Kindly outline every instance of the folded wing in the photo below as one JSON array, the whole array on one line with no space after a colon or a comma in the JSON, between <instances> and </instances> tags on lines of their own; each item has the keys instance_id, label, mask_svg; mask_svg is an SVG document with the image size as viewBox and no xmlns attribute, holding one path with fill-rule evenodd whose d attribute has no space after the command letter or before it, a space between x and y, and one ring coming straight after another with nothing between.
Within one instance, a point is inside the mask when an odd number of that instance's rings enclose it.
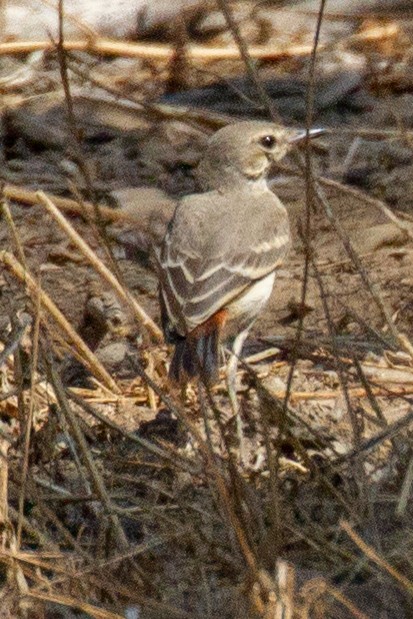
<instances>
[{"instance_id":1,"label":"folded wing","mask_svg":"<svg viewBox=\"0 0 413 619\"><path fill-rule=\"evenodd\" d=\"M259 219L243 223L242 212L235 217L233 226L225 225L226 231L210 219L210 229L201 228L198 224L206 219L203 215L199 218L189 212L186 216L175 220L166 236L159 260L161 289L161 301L169 323L169 329L180 335L185 335L241 295L252 283L266 276L273 271L283 262L290 245L290 236L288 220L284 207L274 210L270 225L260 225ZM236 229L242 227L242 234Z\"/></svg>"}]
</instances>

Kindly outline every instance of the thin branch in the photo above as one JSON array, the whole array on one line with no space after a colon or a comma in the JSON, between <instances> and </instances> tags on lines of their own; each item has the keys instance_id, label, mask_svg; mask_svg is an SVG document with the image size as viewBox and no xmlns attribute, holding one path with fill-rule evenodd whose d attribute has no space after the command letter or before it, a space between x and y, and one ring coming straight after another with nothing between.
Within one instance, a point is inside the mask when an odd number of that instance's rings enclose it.
<instances>
[{"instance_id":1,"label":"thin branch","mask_svg":"<svg viewBox=\"0 0 413 619\"><path fill-rule=\"evenodd\" d=\"M52 202L44 192L38 192L38 199L44 206L59 226L82 253L91 265L99 274L115 291L118 296L129 306L140 323L146 327L155 340L160 341L163 339L162 332L149 316L138 303L125 289L118 280L101 261L80 236L69 222Z\"/></svg>"},{"instance_id":2,"label":"thin branch","mask_svg":"<svg viewBox=\"0 0 413 619\"><path fill-rule=\"evenodd\" d=\"M110 39L100 38L90 39L65 41L64 48L69 51L75 51L88 52L93 54L169 61L175 53L175 46L150 43L138 43L118 41ZM254 59L270 60L308 56L312 53L313 45L292 45L288 46L249 46L249 53ZM193 44L188 46L187 53L188 58L207 61L224 60L235 60L240 58L239 48L235 47L213 47L206 45ZM0 43L0 55L11 55L31 53L37 51L47 51L55 49L55 44L49 40L41 41L17 41ZM400 28L394 22L382 25L377 25L349 37L348 42L361 42L378 41L397 36ZM320 49L325 48L321 44Z\"/></svg>"},{"instance_id":3,"label":"thin branch","mask_svg":"<svg viewBox=\"0 0 413 619\"><path fill-rule=\"evenodd\" d=\"M0 253L0 263L2 263L21 281L26 285L29 293L34 300L39 293L41 301L42 308L46 309L66 335L76 347L82 363L84 363L92 374L98 377L109 389L115 393L120 393L119 387L90 349L75 331L72 326L50 298L44 291L40 289L36 282L27 270L25 270L12 254L3 250ZM47 325L47 321L42 315L42 322Z\"/></svg>"}]
</instances>

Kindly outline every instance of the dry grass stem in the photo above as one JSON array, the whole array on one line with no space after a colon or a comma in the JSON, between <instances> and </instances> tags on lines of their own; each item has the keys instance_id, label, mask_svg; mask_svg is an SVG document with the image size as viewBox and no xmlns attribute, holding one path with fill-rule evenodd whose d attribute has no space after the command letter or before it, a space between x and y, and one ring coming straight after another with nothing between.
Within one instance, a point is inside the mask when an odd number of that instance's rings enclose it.
<instances>
[{"instance_id":1,"label":"dry grass stem","mask_svg":"<svg viewBox=\"0 0 413 619\"><path fill-rule=\"evenodd\" d=\"M372 619L367 615L361 611L336 588L329 585L328 584L325 591L338 601L352 614L355 619Z\"/></svg>"},{"instance_id":2,"label":"dry grass stem","mask_svg":"<svg viewBox=\"0 0 413 619\"><path fill-rule=\"evenodd\" d=\"M101 475L94 461L82 431L77 417L72 410L68 402L62 385L53 366L48 359L46 362L49 366L49 373L61 410L70 429L71 433L79 448L82 460L92 480L96 492L106 512L109 516L115 531L118 543L120 548L126 548L128 544L118 518L114 513L108 493Z\"/></svg>"},{"instance_id":3,"label":"dry grass stem","mask_svg":"<svg viewBox=\"0 0 413 619\"><path fill-rule=\"evenodd\" d=\"M51 602L77 610L83 611L83 612L88 614L95 619L124 619L124 616L98 607L88 603L83 602L77 598L72 598L68 596L47 593L37 592L32 589L26 592L27 597L47 602Z\"/></svg>"},{"instance_id":4,"label":"dry grass stem","mask_svg":"<svg viewBox=\"0 0 413 619\"><path fill-rule=\"evenodd\" d=\"M12 255L5 251L0 251L0 262L4 264L18 279L27 286L30 295L34 302L39 293L42 306L52 317L77 349L83 361L91 373L97 376L113 393L120 393L119 387L92 352L76 332L71 325L46 293L40 289L36 282L32 277Z\"/></svg>"},{"instance_id":5,"label":"dry grass stem","mask_svg":"<svg viewBox=\"0 0 413 619\"><path fill-rule=\"evenodd\" d=\"M6 198L3 193L3 198L1 202L1 211L4 217L10 232L10 234L13 246L16 253L20 262L25 269L27 268L24 252L20 237L16 226L12 217L8 203Z\"/></svg>"},{"instance_id":6,"label":"dry grass stem","mask_svg":"<svg viewBox=\"0 0 413 619\"><path fill-rule=\"evenodd\" d=\"M410 241L413 241L413 226L411 222L403 221L394 211L387 207L383 201L368 195L364 192L356 188L345 185L335 180L321 177L318 180L320 184L328 187L335 188L340 191L352 196L368 205L380 210L386 217L400 229Z\"/></svg>"},{"instance_id":7,"label":"dry grass stem","mask_svg":"<svg viewBox=\"0 0 413 619\"><path fill-rule=\"evenodd\" d=\"M159 328L138 303L124 288L110 271L83 240L73 227L52 202L43 192L38 192L38 199L44 206L49 213L76 246L82 253L91 265L110 286L114 289L116 293L131 309L138 320L150 333L157 341L162 341L163 337L162 332Z\"/></svg>"},{"instance_id":8,"label":"dry grass stem","mask_svg":"<svg viewBox=\"0 0 413 619\"><path fill-rule=\"evenodd\" d=\"M39 353L39 336L41 320L41 295L40 278L37 284L37 291L34 310L35 315L32 342L32 357L30 371L30 397L27 418L24 420L26 425L21 428L24 432L23 462L19 502L19 517L17 531L17 548L21 547L23 523L22 520L23 516L27 477L29 466L29 453L33 422L36 400L36 385L37 369Z\"/></svg>"},{"instance_id":9,"label":"dry grass stem","mask_svg":"<svg viewBox=\"0 0 413 619\"><path fill-rule=\"evenodd\" d=\"M98 55L117 56L155 60L170 61L175 53L175 46L150 43L133 43L101 38L83 40L70 40L64 42L64 50L69 51L76 51L87 52ZM293 45L278 47L257 46L251 45L249 49L249 54L253 59L270 60L308 56L313 52L313 45ZM220 60L235 60L240 58L239 47L212 47L205 45L191 44L186 46L186 53L188 60L201 60L206 62ZM0 55L8 55L25 54L40 51L46 51L55 49L55 44L51 41L17 41L0 43ZM356 42L380 41L397 37L400 28L394 23L389 23L368 28L352 36L349 40ZM322 50L324 46L320 45L318 49Z\"/></svg>"},{"instance_id":10,"label":"dry grass stem","mask_svg":"<svg viewBox=\"0 0 413 619\"><path fill-rule=\"evenodd\" d=\"M407 591L412 595L413 593L413 582L412 582L387 562L383 557L379 556L375 550L361 539L361 538L354 530L348 522L342 520L341 524L341 528L347 533L350 538L364 554L368 558L386 572L401 585L403 589Z\"/></svg>"},{"instance_id":11,"label":"dry grass stem","mask_svg":"<svg viewBox=\"0 0 413 619\"><path fill-rule=\"evenodd\" d=\"M9 513L8 505L9 501L8 488L8 475L9 471L8 466L8 451L10 446L10 442L0 434L0 525L1 529L0 540L0 548L2 549L6 546L7 536L6 532L8 523Z\"/></svg>"}]
</instances>

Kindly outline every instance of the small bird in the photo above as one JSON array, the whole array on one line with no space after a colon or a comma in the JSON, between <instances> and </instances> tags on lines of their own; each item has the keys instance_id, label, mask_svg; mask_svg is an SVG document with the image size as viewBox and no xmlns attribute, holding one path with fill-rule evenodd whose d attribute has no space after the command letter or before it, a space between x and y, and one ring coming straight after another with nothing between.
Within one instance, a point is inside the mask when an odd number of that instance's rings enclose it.
<instances>
[{"instance_id":1,"label":"small bird","mask_svg":"<svg viewBox=\"0 0 413 619\"><path fill-rule=\"evenodd\" d=\"M193 377L200 376L205 385L211 386L218 380L220 363L220 343L229 343L232 350L227 372L228 390L234 409L236 399L235 384L237 361L250 328L271 295L277 269L284 261L291 243L290 227L287 211L279 199L267 186L267 175L273 162L281 160L295 143L305 138L306 132L283 128L273 123L260 121L244 121L229 125L219 130L210 138L197 170L202 192L184 197L177 206L158 257L160 276L160 302L163 328L166 341L175 345L169 373L173 383L183 386ZM315 129L309 136L317 135L321 132Z\"/></svg>"}]
</instances>

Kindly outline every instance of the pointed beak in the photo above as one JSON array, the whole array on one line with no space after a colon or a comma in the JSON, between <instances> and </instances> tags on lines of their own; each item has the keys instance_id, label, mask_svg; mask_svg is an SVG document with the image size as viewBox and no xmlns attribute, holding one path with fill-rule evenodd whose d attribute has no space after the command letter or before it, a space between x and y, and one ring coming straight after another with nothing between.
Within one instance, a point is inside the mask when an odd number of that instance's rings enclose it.
<instances>
[{"instance_id":1,"label":"pointed beak","mask_svg":"<svg viewBox=\"0 0 413 619\"><path fill-rule=\"evenodd\" d=\"M294 144L299 143L305 140L308 134L308 138L311 139L315 138L326 133L328 131L323 128L315 128L308 131L304 130L298 130L294 132L288 140L288 144Z\"/></svg>"}]
</instances>

